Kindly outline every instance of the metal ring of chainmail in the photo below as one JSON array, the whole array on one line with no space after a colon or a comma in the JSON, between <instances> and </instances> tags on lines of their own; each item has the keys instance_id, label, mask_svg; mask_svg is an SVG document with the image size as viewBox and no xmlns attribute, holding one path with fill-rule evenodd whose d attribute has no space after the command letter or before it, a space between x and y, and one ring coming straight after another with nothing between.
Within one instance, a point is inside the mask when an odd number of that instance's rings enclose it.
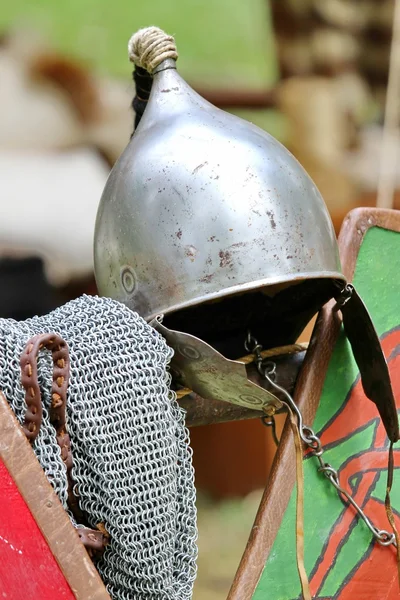
<instances>
[{"instance_id":1,"label":"metal ring of chainmail","mask_svg":"<svg viewBox=\"0 0 400 600\"><path fill-rule=\"evenodd\" d=\"M46 315L19 322L9 319L0 319L0 387L22 425L26 410L25 393L21 384L19 358L28 340L34 335L51 332L57 332L68 344L71 364L67 401L67 427L70 435L73 460L72 472L79 504L92 528L102 522L111 538L102 557L96 565L112 598L118 600L187 600L191 599L196 571L197 538L194 477L188 433L184 421L184 412L177 404L175 394L171 391L168 367L172 354L164 339L137 314L118 302L109 299L83 296ZM43 422L32 449L66 510L68 494L67 475L49 413L53 365L50 352L42 352L38 359L38 379L43 399ZM69 512L75 526L80 527Z\"/></svg>"}]
</instances>

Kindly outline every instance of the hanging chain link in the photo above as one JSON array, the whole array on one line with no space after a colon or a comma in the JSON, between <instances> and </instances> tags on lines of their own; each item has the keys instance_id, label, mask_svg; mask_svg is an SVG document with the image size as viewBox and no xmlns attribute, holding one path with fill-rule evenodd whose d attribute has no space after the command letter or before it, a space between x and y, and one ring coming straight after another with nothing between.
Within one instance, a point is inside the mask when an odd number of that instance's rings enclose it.
<instances>
[{"instance_id":1,"label":"hanging chain link","mask_svg":"<svg viewBox=\"0 0 400 600\"><path fill-rule=\"evenodd\" d=\"M280 441L277 434L276 427L276 422L273 414L270 416L264 415L261 419L263 425L270 428L272 433L272 436L275 446L278 447Z\"/></svg>"},{"instance_id":2,"label":"hanging chain link","mask_svg":"<svg viewBox=\"0 0 400 600\"><path fill-rule=\"evenodd\" d=\"M296 415L298 422L300 436L303 442L311 451L310 453L318 460L319 465L318 470L326 477L336 490L340 498L345 499L356 511L361 518L365 523L378 543L383 546L397 546L396 542L395 535L383 529L378 529L372 522L348 491L341 486L338 471L328 463L323 460L324 449L319 438L310 426L304 425L302 415L298 407L288 392L282 387L275 382L276 369L276 365L272 360L262 358L262 347L249 331L245 343L245 350L255 355L255 362L259 373L275 390L280 392L285 398L285 402ZM269 420L274 417L268 416L267 419Z\"/></svg>"}]
</instances>

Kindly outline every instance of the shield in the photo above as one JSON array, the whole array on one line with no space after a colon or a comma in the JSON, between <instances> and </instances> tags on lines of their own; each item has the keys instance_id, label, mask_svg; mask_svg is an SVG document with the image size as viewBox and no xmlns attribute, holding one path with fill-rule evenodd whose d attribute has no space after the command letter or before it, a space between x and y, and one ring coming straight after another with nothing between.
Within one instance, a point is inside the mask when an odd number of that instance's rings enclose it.
<instances>
[{"instance_id":1,"label":"shield","mask_svg":"<svg viewBox=\"0 0 400 600\"><path fill-rule=\"evenodd\" d=\"M366 401L358 368L337 315L329 304L320 312L310 349L296 387L295 398L307 424L312 424L326 450L327 460L338 470L340 483L352 493L371 521L379 529L390 529L385 512L384 501L386 488L388 439L373 405ZM313 599L336 598L343 600L363 596L377 598L383 593L389 598L399 597L395 547L391 543L388 548L379 543L351 506L342 503L318 470L315 457L305 455L305 563ZM355 209L345 219L339 239L340 252L346 275L361 291L378 329L389 368L397 404L400 410L400 351L398 262L395 257L400 256L400 212L381 209ZM275 600L299 598L300 588L296 567L294 536L295 518L295 499L292 491L295 478L295 464L290 433L287 427L281 439L270 479L257 515L253 530L229 595L229 600L260 599L267 594ZM400 524L400 488L394 484L392 500L396 524ZM394 449L394 472L400 467L399 453Z\"/></svg>"}]
</instances>

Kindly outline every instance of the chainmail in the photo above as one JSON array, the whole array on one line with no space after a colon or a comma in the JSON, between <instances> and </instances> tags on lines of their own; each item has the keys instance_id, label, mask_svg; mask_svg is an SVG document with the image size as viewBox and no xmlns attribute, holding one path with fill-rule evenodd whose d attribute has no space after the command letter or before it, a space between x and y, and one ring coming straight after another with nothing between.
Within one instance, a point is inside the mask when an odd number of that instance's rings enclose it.
<instances>
[{"instance_id":1,"label":"chainmail","mask_svg":"<svg viewBox=\"0 0 400 600\"><path fill-rule=\"evenodd\" d=\"M37 317L21 322L0 318L0 386L18 419L22 423L26 408L20 377L19 358L28 340L36 334L56 332L68 343L71 367L67 399L67 429L70 436L73 460L72 474L80 506L92 527L102 522L110 535L110 542L96 566L112 598L118 600L186 600L191 598L196 571L197 540L194 476L188 434L184 421L184 414L169 386L170 378L168 367L172 352L162 337L139 316L120 303L109 299L84 296L43 317ZM38 358L38 376L43 402L43 423L33 449L50 482L67 511L67 477L54 429L49 420L52 368L51 355L43 350Z\"/></svg>"}]
</instances>

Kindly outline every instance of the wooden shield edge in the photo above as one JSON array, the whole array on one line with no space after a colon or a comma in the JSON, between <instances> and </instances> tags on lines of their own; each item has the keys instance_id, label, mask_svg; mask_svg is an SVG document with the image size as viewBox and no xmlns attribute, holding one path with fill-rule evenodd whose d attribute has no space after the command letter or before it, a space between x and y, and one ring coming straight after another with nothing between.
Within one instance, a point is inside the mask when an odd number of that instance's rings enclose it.
<instances>
[{"instance_id":1,"label":"wooden shield edge","mask_svg":"<svg viewBox=\"0 0 400 600\"><path fill-rule=\"evenodd\" d=\"M269 478L243 555L228 596L228 600L250 600L254 593L277 534L292 492L296 479L293 439L287 423L282 434L281 441L275 457ZM305 424L312 425L319 403L328 366L340 328L341 321L337 312L331 312L335 302L331 300L320 312L311 339L308 351L296 385L294 396L295 400L303 414ZM348 213L343 222L339 236L339 251L343 272L349 283L353 279L357 258L364 237L369 228L376 227L400 232L400 211L374 208L357 208Z\"/></svg>"},{"instance_id":2,"label":"wooden shield edge","mask_svg":"<svg viewBox=\"0 0 400 600\"><path fill-rule=\"evenodd\" d=\"M44 537L65 578L77 600L110 600L110 597L94 565L79 538L77 533L72 524L58 497L48 481L38 461L17 420L3 395L0 391L0 456L10 475L14 481Z\"/></svg>"}]
</instances>

